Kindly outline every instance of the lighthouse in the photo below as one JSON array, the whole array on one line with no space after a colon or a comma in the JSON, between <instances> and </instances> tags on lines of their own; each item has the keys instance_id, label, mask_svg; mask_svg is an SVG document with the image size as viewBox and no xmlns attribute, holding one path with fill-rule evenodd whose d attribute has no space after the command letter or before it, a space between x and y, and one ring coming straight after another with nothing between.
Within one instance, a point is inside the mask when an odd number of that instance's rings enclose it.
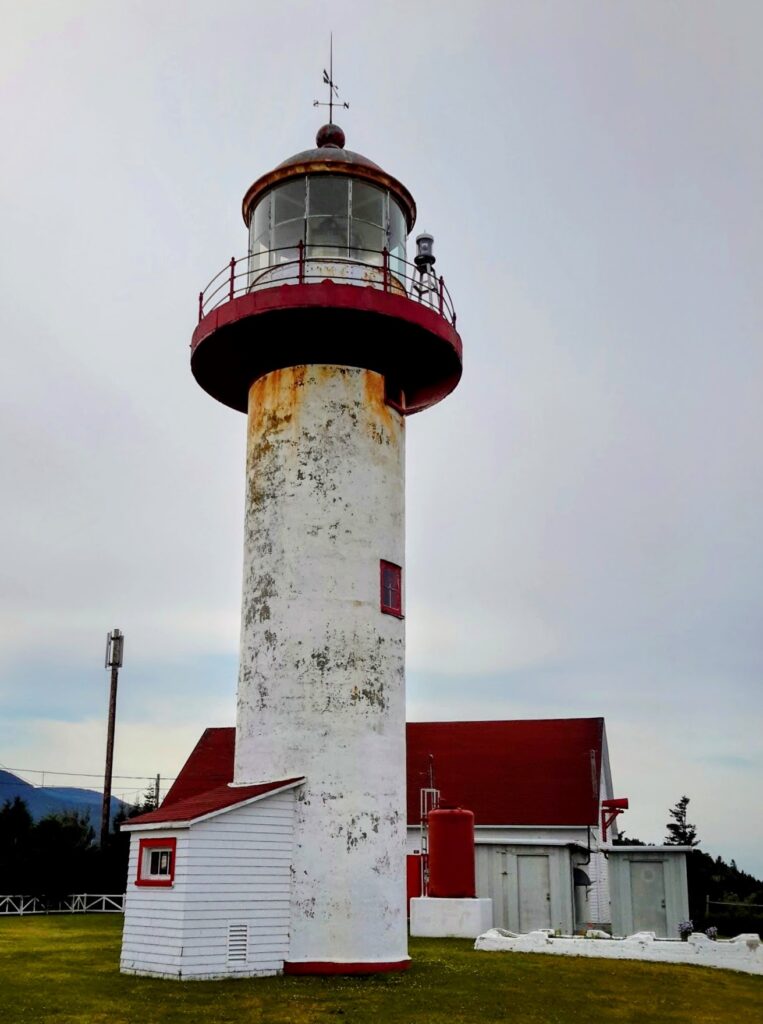
<instances>
[{"instance_id":1,"label":"lighthouse","mask_svg":"<svg viewBox=\"0 0 763 1024\"><path fill-rule=\"evenodd\" d=\"M438 403L455 388L461 376L461 345L451 296L436 269L432 235L420 234L410 263L407 244L417 209L409 189L379 165L347 148L342 129L330 122L319 130L314 145L257 178L244 195L242 211L248 234L247 252L230 260L198 297L198 320L191 342L191 371L210 397L246 415L247 438L241 624L233 780L224 784L202 769L203 753L195 752L183 773L183 791L168 794L162 807L127 824L133 836L122 970L187 978L270 973L364 973L404 969L408 965L405 878L405 439L407 418ZM182 908L182 920L164 960L149 951L145 921ZM190 959L184 929L193 937Z\"/></svg>"}]
</instances>

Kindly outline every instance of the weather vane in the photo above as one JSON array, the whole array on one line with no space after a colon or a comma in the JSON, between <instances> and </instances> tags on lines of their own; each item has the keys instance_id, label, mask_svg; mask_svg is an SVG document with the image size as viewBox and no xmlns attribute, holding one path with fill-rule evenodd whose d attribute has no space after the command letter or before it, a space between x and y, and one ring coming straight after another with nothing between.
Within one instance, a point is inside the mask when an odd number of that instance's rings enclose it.
<instances>
[{"instance_id":1,"label":"weather vane","mask_svg":"<svg viewBox=\"0 0 763 1024\"><path fill-rule=\"evenodd\" d=\"M336 105L349 110L349 103L339 101L338 87L333 80L333 33L330 34L330 60L329 71L323 70L323 81L329 88L329 102L314 101L314 107L325 106L329 106L329 123L333 125L333 111L336 96Z\"/></svg>"}]
</instances>

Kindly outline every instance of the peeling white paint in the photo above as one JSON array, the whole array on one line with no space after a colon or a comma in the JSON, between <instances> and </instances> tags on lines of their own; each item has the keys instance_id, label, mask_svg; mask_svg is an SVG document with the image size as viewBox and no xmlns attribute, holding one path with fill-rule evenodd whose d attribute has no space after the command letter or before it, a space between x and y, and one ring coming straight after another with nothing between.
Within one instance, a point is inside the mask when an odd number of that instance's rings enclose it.
<instances>
[{"instance_id":1,"label":"peeling white paint","mask_svg":"<svg viewBox=\"0 0 763 1024\"><path fill-rule=\"evenodd\" d=\"M333 366L302 366L275 371L252 384L249 405L243 599L235 765L235 785L305 775L307 780L298 800L293 872L290 960L397 961L407 958L405 891L405 764L404 621L380 612L379 559L404 565L404 418L384 403L383 376L367 370Z\"/></svg>"}]
</instances>

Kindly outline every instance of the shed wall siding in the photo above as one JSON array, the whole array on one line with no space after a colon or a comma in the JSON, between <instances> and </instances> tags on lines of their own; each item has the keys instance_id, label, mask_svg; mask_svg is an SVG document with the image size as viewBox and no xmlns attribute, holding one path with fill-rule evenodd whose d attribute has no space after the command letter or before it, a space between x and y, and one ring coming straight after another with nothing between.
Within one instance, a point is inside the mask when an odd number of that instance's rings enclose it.
<instances>
[{"instance_id":1,"label":"shed wall siding","mask_svg":"<svg viewBox=\"0 0 763 1024\"><path fill-rule=\"evenodd\" d=\"M282 969L289 950L291 874L294 834L294 793L290 791L257 802L192 826L189 862L189 888L186 900L184 967L183 974L188 977L229 976L276 973ZM248 926L246 960L228 962L228 926L240 924Z\"/></svg>"},{"instance_id":2,"label":"shed wall siding","mask_svg":"<svg viewBox=\"0 0 763 1024\"><path fill-rule=\"evenodd\" d=\"M601 852L593 852L591 856L590 865L582 867L588 874L592 884L587 893L587 910L586 921L580 923L597 927L608 927L611 923L611 919L609 884L609 868L606 856Z\"/></svg>"},{"instance_id":3,"label":"shed wall siding","mask_svg":"<svg viewBox=\"0 0 763 1024\"><path fill-rule=\"evenodd\" d=\"M189 852L187 830L165 830L131 834L125 905L125 914L120 969L127 973L158 973L168 976L180 977L177 966L183 947L183 926ZM175 877L172 887L142 887L134 884L137 876L139 841L147 835L153 838L176 838Z\"/></svg>"},{"instance_id":4,"label":"shed wall siding","mask_svg":"<svg viewBox=\"0 0 763 1024\"><path fill-rule=\"evenodd\" d=\"M476 870L477 896L493 899L493 922L495 927L503 927L519 933L522 929L520 908L523 898L532 894L523 892L520 878L523 857L548 858L548 896L544 893L539 894L539 902L547 903L548 927L570 934L573 924L573 917L570 850L563 846L513 846L506 844L479 844L476 849Z\"/></svg>"},{"instance_id":5,"label":"shed wall siding","mask_svg":"<svg viewBox=\"0 0 763 1024\"><path fill-rule=\"evenodd\" d=\"M634 906L630 870L632 861L657 863L662 865L664 876L665 937L678 937L678 924L689 916L686 856L682 850L674 852L653 850L647 847L621 847L609 853L611 865L612 915L613 934L626 936L637 930L639 908Z\"/></svg>"},{"instance_id":6,"label":"shed wall siding","mask_svg":"<svg viewBox=\"0 0 763 1024\"><path fill-rule=\"evenodd\" d=\"M590 864L587 870L592 883L587 895L587 903L588 915L586 923L595 926L610 928L612 919L610 892L609 865L606 856L601 852L592 853ZM601 818L601 804L603 800L613 798L614 793L612 781L606 732L604 730L602 740L602 763L600 775L599 810L599 823ZM592 847L597 848L601 839L600 823L596 827L591 829L591 839ZM613 834L617 835L617 818L612 827Z\"/></svg>"},{"instance_id":7,"label":"shed wall siding","mask_svg":"<svg viewBox=\"0 0 763 1024\"><path fill-rule=\"evenodd\" d=\"M178 833L175 885L167 889L136 887L138 833L132 839L121 968L126 972L181 978L233 977L280 973L289 950L291 870L294 835L294 793L289 791L222 813ZM229 926L246 925L245 954L229 960ZM163 836L165 832L150 832L151 837Z\"/></svg>"},{"instance_id":8,"label":"shed wall siding","mask_svg":"<svg viewBox=\"0 0 763 1024\"><path fill-rule=\"evenodd\" d=\"M555 844L576 843L586 847L587 841L587 830L585 826L493 826L489 827L477 825L475 829L475 841L478 845L482 843L535 844ZM418 852L420 847L420 831L418 826L408 826L406 845L407 853Z\"/></svg>"}]
</instances>

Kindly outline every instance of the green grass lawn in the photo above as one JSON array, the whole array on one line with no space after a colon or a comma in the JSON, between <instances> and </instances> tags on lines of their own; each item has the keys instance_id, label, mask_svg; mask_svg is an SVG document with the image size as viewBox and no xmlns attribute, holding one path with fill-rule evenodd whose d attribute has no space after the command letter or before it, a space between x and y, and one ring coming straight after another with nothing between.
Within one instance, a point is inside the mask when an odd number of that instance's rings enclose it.
<instances>
[{"instance_id":1,"label":"green grass lawn","mask_svg":"<svg viewBox=\"0 0 763 1024\"><path fill-rule=\"evenodd\" d=\"M763 1024L763 978L697 967L562 958L528 954L476 953L466 940L411 940L412 968L404 974L361 978L274 978L211 982L179 982L120 976L118 969L122 916L81 915L0 919L0 1022L16 1024L101 1024L218 1024L256 1022L267 1024L308 1024L338 1020L374 1024L421 1022L451 1024L502 1021L526 1024L576 1024L580 1022L658 1022L662 1024Z\"/></svg>"}]
</instances>

